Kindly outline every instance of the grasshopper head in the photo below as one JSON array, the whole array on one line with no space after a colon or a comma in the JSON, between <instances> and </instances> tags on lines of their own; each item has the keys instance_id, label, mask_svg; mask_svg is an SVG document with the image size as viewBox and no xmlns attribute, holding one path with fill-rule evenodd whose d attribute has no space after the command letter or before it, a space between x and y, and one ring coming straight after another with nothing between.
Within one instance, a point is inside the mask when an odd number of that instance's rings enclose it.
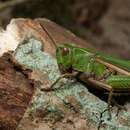
<instances>
[{"instance_id":1,"label":"grasshopper head","mask_svg":"<svg viewBox=\"0 0 130 130\"><path fill-rule=\"evenodd\" d=\"M71 68L72 64L72 47L67 44L63 44L59 46L58 47L56 52L56 56L58 65L62 66L64 69L68 69Z\"/></svg>"}]
</instances>

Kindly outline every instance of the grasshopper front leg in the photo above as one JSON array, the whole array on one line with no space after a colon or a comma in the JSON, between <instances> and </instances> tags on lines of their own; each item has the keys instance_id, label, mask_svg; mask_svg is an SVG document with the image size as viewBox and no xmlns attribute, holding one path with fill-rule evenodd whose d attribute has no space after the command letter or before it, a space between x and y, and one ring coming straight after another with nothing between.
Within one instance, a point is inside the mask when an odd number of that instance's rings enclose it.
<instances>
[{"instance_id":1,"label":"grasshopper front leg","mask_svg":"<svg viewBox=\"0 0 130 130\"><path fill-rule=\"evenodd\" d=\"M53 83L52 84L49 88L50 89L41 89L41 91L52 91L57 89L53 87L62 79L65 78L72 78L76 77L79 73L80 72L74 72L72 73L66 73L62 75L58 78L57 78L55 82Z\"/></svg>"}]
</instances>

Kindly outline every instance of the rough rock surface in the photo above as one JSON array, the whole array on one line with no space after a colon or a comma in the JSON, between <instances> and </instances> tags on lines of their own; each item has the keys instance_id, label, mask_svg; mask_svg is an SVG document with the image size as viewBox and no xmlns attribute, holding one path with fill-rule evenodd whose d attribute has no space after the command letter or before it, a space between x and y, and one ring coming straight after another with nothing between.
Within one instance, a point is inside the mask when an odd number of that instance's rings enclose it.
<instances>
[{"instance_id":1,"label":"rough rock surface","mask_svg":"<svg viewBox=\"0 0 130 130\"><path fill-rule=\"evenodd\" d=\"M45 127L49 127L45 129L52 129L63 130L68 129L73 130L71 129L82 130L87 130L97 129L98 126L100 121L100 116L101 112L107 108L107 104L89 92L86 87L79 83L72 80L65 80L65 79L58 83L55 87L61 87L61 88L53 92L49 92L40 91L40 88L44 88L47 87L57 79L60 75L56 60L46 53L45 54L42 50L42 43L34 39L30 39L30 40L22 45L21 44L15 53L15 60L22 65L26 66L26 67L35 71L41 71L39 72L44 74L42 75L47 75L50 82L46 83L41 83L37 86L37 90L35 94L34 98L32 102L32 106L29 108L27 113L26 114L25 119L30 118L33 120L38 120L33 124L37 125L33 128L36 129L41 129ZM108 120L109 116L107 112L104 113L102 118L103 122L102 121L100 130L130 130L130 113L126 111L121 111L118 116L116 115L117 111L116 107L114 107L112 113L112 119ZM20 125L18 129L19 130L27 130L27 125L26 128L22 125ZM38 126L38 122L39 123L43 122L43 126ZM38 79L37 77L37 81L41 81ZM37 128L37 127L41 127L42 128ZM38 74L37 72L37 76L38 78ZM20 123L24 123L24 121ZM31 115L31 117L28 116Z\"/></svg>"}]
</instances>

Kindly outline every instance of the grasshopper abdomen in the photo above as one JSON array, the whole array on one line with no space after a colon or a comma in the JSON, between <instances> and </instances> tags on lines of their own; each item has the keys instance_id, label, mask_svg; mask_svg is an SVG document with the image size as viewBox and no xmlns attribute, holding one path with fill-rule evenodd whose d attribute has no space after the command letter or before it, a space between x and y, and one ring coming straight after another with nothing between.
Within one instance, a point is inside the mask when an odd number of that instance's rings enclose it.
<instances>
[{"instance_id":1,"label":"grasshopper abdomen","mask_svg":"<svg viewBox=\"0 0 130 130\"><path fill-rule=\"evenodd\" d=\"M107 78L106 83L110 85L114 88L116 88L114 89L118 88L116 89L121 88L119 89L123 88L121 89L126 88L130 88L130 76L122 75L116 75L114 76L115 75L108 77L108 80Z\"/></svg>"}]
</instances>

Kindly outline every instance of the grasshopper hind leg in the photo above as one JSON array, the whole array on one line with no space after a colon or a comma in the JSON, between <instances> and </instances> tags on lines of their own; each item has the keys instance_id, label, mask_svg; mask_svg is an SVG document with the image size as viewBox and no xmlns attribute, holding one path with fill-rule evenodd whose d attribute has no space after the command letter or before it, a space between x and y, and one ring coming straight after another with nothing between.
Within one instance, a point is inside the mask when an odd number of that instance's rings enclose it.
<instances>
[{"instance_id":1,"label":"grasshopper hind leg","mask_svg":"<svg viewBox=\"0 0 130 130\"><path fill-rule=\"evenodd\" d=\"M112 116L111 115L111 106L113 93L113 89L111 89L108 96L108 110L109 114L109 118L110 120Z\"/></svg>"},{"instance_id":2,"label":"grasshopper hind leg","mask_svg":"<svg viewBox=\"0 0 130 130\"><path fill-rule=\"evenodd\" d=\"M108 120L110 120L112 118L111 113L111 106L113 93L113 89L111 89L108 96L108 102L107 100L108 106L104 111L100 113L100 121L98 125L98 130L100 130L101 126L103 122L102 118L104 113L107 111L108 111L109 116Z\"/></svg>"},{"instance_id":3,"label":"grasshopper hind leg","mask_svg":"<svg viewBox=\"0 0 130 130\"><path fill-rule=\"evenodd\" d=\"M104 112L105 113L107 110L109 115L109 120L110 120L112 116L111 115L111 106L113 99L112 100L113 94L113 89L111 89L109 93L108 98L107 104L108 104L107 108L101 113L101 118Z\"/></svg>"}]
</instances>

